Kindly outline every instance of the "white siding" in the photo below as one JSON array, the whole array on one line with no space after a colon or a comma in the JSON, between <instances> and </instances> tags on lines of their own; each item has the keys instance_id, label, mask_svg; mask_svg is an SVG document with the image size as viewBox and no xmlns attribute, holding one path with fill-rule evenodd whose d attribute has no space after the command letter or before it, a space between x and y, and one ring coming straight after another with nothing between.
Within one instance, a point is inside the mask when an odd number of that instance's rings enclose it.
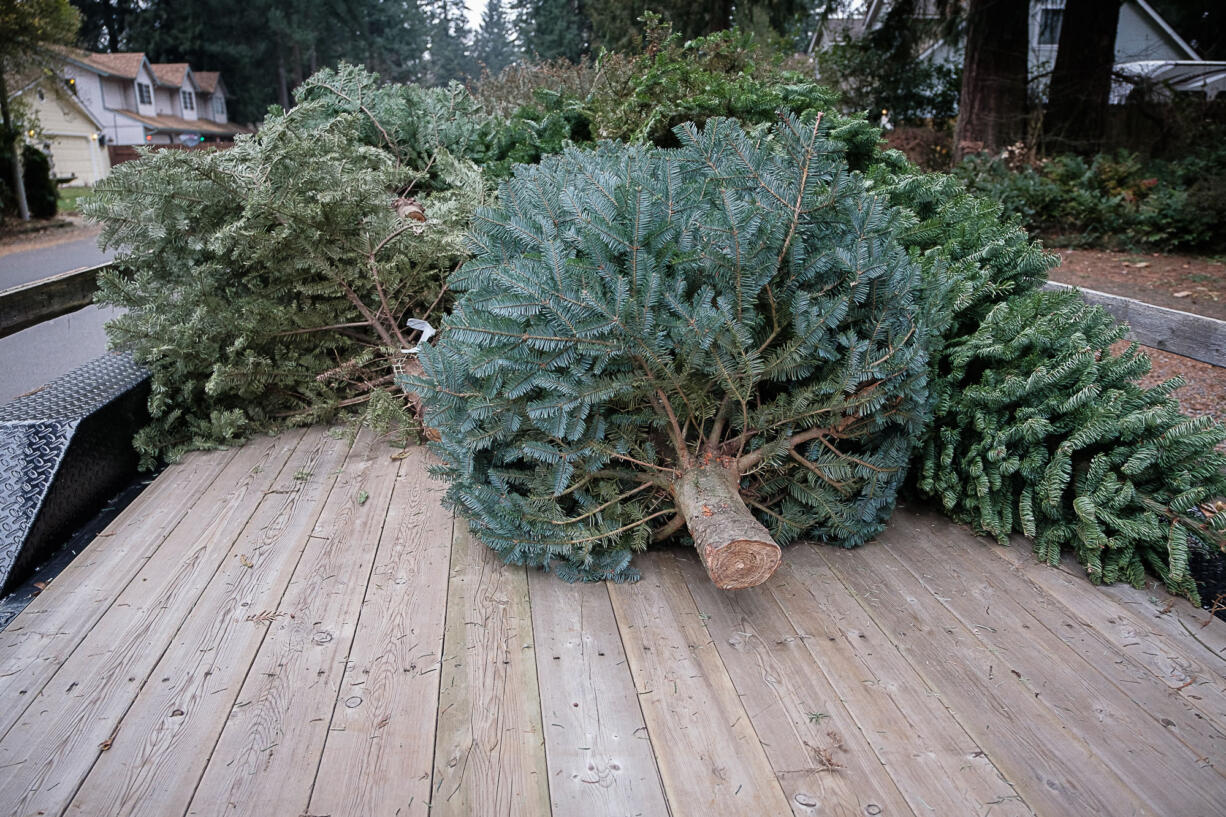
<instances>
[{"instance_id":1,"label":"white siding","mask_svg":"<svg viewBox=\"0 0 1226 817\"><path fill-rule=\"evenodd\" d=\"M135 97L135 107L125 106L143 115L152 116L157 115L156 104L156 81L152 74L143 64L138 72L137 78L133 84L132 92ZM153 97L149 104L142 103L136 90L136 84L147 84Z\"/></svg>"},{"instance_id":2,"label":"white siding","mask_svg":"<svg viewBox=\"0 0 1226 817\"><path fill-rule=\"evenodd\" d=\"M159 87L154 90L154 94L155 108L157 115L166 115L175 116L179 115L178 110L177 99L178 89L166 88Z\"/></svg>"},{"instance_id":3,"label":"white siding","mask_svg":"<svg viewBox=\"0 0 1226 817\"><path fill-rule=\"evenodd\" d=\"M1122 63L1145 60L1186 60L1190 58L1188 54L1178 47L1158 25L1134 3L1129 2L1122 6L1120 13L1115 46L1115 62Z\"/></svg>"}]
</instances>

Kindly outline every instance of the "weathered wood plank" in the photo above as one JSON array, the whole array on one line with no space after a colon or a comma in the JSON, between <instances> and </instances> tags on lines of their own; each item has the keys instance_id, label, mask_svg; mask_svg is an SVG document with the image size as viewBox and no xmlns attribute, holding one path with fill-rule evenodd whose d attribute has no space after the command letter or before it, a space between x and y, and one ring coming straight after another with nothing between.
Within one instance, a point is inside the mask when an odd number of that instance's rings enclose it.
<instances>
[{"instance_id":1,"label":"weathered wood plank","mask_svg":"<svg viewBox=\"0 0 1226 817\"><path fill-rule=\"evenodd\" d=\"M1226 366L1226 321L1154 305L1121 296L1050 281L1043 288L1055 290L1076 289L1087 302L1100 306L1121 322L1127 323L1130 328L1129 338L1143 345L1202 361L1217 366Z\"/></svg>"},{"instance_id":2,"label":"weathered wood plank","mask_svg":"<svg viewBox=\"0 0 1226 817\"><path fill-rule=\"evenodd\" d=\"M182 522L47 684L0 743L0 766L10 776L0 781L0 814L19 815L60 812L102 751L109 749L114 731L180 625L199 598L303 435L298 432L254 442L244 447Z\"/></svg>"},{"instance_id":3,"label":"weathered wood plank","mask_svg":"<svg viewBox=\"0 0 1226 817\"><path fill-rule=\"evenodd\" d=\"M568 584L548 573L529 571L529 583L551 799L554 817L591 817L605 815L654 817L668 813L661 782L605 584L581 583Z\"/></svg>"},{"instance_id":4,"label":"weathered wood plank","mask_svg":"<svg viewBox=\"0 0 1226 817\"><path fill-rule=\"evenodd\" d=\"M715 587L693 556L677 554L676 559L726 668L742 700L748 702L755 730L795 814L829 817L861 817L866 814L908 815L913 813L870 744L804 642L812 637L793 628L766 585L730 594ZM972 814L970 804L960 800L953 808L930 796L925 801L941 814Z\"/></svg>"},{"instance_id":5,"label":"weathered wood plank","mask_svg":"<svg viewBox=\"0 0 1226 817\"><path fill-rule=\"evenodd\" d=\"M1162 684L1149 696L1141 696L1134 682L1130 681L1123 688L1130 695L1145 701L1157 693L1167 698L1166 691L1174 692L1221 730L1226 726L1226 687L1221 676L1196 658L1200 650L1190 651L1185 649L1187 639L1179 639L1153 626L1090 583L1084 576L1074 576L1036 560L1026 540L1014 536L1014 547L1001 547L986 538L975 537L965 530L965 541L951 537L946 544L957 547L959 555L991 576L1001 575L998 561L1007 564L1011 574L1060 604L1071 618L1070 625L1055 631L1065 637L1094 637L1102 640ZM1226 746L1215 754L1226 758ZM916 522L925 521L921 514Z\"/></svg>"},{"instance_id":6,"label":"weathered wood plank","mask_svg":"<svg viewBox=\"0 0 1226 817\"><path fill-rule=\"evenodd\" d=\"M1002 670L1008 670L1034 697L1036 708L1047 708L1056 716L1081 710L1094 715L1067 721L1067 727L1159 814L1212 813L1217 804L1226 803L1226 779L1211 764L1226 748L1226 737L1189 706L1116 651L1072 624L1066 612L1047 596L1002 571L984 572L963 552L978 548L969 533L949 525L934 525L906 514L919 523L883 533L879 541L941 605L987 649ZM937 540L957 536L959 548ZM1131 695L1122 691L1121 685L1129 685Z\"/></svg>"},{"instance_id":7,"label":"weathered wood plank","mask_svg":"<svg viewBox=\"0 0 1226 817\"><path fill-rule=\"evenodd\" d=\"M97 278L99 273L108 268L108 264L78 269L0 291L0 339L45 321L76 311L92 304L97 290Z\"/></svg>"},{"instance_id":8,"label":"weathered wood plank","mask_svg":"<svg viewBox=\"0 0 1226 817\"><path fill-rule=\"evenodd\" d=\"M428 477L429 458L424 447L409 451L396 482L359 624L326 740L308 813L322 815L362 815L366 817L405 817L428 814L446 602L453 525L452 514L440 505L447 486Z\"/></svg>"},{"instance_id":9,"label":"weathered wood plank","mask_svg":"<svg viewBox=\"0 0 1226 817\"><path fill-rule=\"evenodd\" d=\"M305 813L338 693L399 465L389 458L387 446L367 432L360 433L328 498L275 612L283 614L274 619L255 657L190 803L188 815L297 815Z\"/></svg>"},{"instance_id":10,"label":"weathered wood plank","mask_svg":"<svg viewBox=\"0 0 1226 817\"><path fill-rule=\"evenodd\" d=\"M708 633L675 561L667 553L649 552L637 557L644 576L639 583L608 587L673 817L743 814L786 815L793 811L781 788L747 713Z\"/></svg>"},{"instance_id":11,"label":"weathered wood plank","mask_svg":"<svg viewBox=\"0 0 1226 817\"><path fill-rule=\"evenodd\" d=\"M869 545L853 550L826 548L815 550L910 663L941 694L968 733L981 745L1023 798L1038 814L1109 814L1115 817L1164 816L1150 808L1078 735L1070 722L1087 716L1082 707L1056 716L1009 670L1004 659L985 648L973 633L957 622L931 593L883 547Z\"/></svg>"},{"instance_id":12,"label":"weathered wood plank","mask_svg":"<svg viewBox=\"0 0 1226 817\"><path fill-rule=\"evenodd\" d=\"M111 522L0 635L0 702L0 736L9 730L37 694L110 607L164 541L196 505L234 457L235 449L225 451L189 454L181 464L172 465ZM230 471L231 480L240 475Z\"/></svg>"},{"instance_id":13,"label":"weathered wood plank","mask_svg":"<svg viewBox=\"0 0 1226 817\"><path fill-rule=\"evenodd\" d=\"M787 548L783 565L768 586L809 650L825 670L826 677L916 814L958 814L1000 817L1004 815L1029 815L1033 812L1001 772L992 748L976 741L950 710L957 700L948 700L895 648L893 631L883 630L810 545L800 544Z\"/></svg>"},{"instance_id":14,"label":"weathered wood plank","mask_svg":"<svg viewBox=\"0 0 1226 817\"><path fill-rule=\"evenodd\" d=\"M443 817L480 814L484 817L537 817L551 813L536 669L534 637L524 568L504 565L490 549L471 536L466 524L457 519L452 552L434 764L431 814Z\"/></svg>"},{"instance_id":15,"label":"weathered wood plank","mask_svg":"<svg viewBox=\"0 0 1226 817\"><path fill-rule=\"evenodd\" d=\"M1155 628L1167 633L1192 657L1201 662L1209 669L1215 669L1222 678L1226 680L1226 622L1193 605L1185 599L1172 596L1165 590L1160 581L1148 579L1145 587L1135 588L1126 584L1103 585L1099 588L1102 593L1116 601ZM1070 575L1084 580L1085 570L1069 555L1059 568Z\"/></svg>"},{"instance_id":16,"label":"weathered wood plank","mask_svg":"<svg viewBox=\"0 0 1226 817\"><path fill-rule=\"evenodd\" d=\"M276 489L267 493L212 581L193 608L113 736L110 750L101 754L66 813L85 815L181 815L185 810L253 660L273 619L278 605L347 452L348 444L314 428L307 434L282 473Z\"/></svg>"}]
</instances>

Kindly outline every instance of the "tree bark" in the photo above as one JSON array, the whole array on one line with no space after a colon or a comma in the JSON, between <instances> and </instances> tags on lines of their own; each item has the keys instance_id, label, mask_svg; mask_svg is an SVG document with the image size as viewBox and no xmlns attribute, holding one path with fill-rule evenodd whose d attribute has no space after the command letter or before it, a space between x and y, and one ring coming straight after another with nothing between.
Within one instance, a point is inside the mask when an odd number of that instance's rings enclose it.
<instances>
[{"instance_id":1,"label":"tree bark","mask_svg":"<svg viewBox=\"0 0 1226 817\"><path fill-rule=\"evenodd\" d=\"M699 555L713 583L721 589L732 590L755 586L767 580L775 571L781 560L781 550L764 526L753 517L740 495L738 474L735 469L714 463L689 469L670 486L673 497L692 537Z\"/></svg>"},{"instance_id":2,"label":"tree bark","mask_svg":"<svg viewBox=\"0 0 1226 817\"><path fill-rule=\"evenodd\" d=\"M1114 50L1121 0L1068 0L1065 6L1056 60L1051 80L1044 122L1045 149L1049 152L1069 151L1087 154L1097 153L1102 148L1114 62Z\"/></svg>"},{"instance_id":3,"label":"tree bark","mask_svg":"<svg viewBox=\"0 0 1226 817\"><path fill-rule=\"evenodd\" d=\"M955 161L969 154L985 151L995 153L1025 137L1029 10L1029 0L970 0L967 15L966 50L955 137Z\"/></svg>"},{"instance_id":4,"label":"tree bark","mask_svg":"<svg viewBox=\"0 0 1226 817\"><path fill-rule=\"evenodd\" d=\"M31 217L25 193L22 166L23 141L13 127L6 79L0 69L0 118L2 122L4 138L12 140L9 145L12 152L10 171L20 218L24 221L29 221Z\"/></svg>"}]
</instances>

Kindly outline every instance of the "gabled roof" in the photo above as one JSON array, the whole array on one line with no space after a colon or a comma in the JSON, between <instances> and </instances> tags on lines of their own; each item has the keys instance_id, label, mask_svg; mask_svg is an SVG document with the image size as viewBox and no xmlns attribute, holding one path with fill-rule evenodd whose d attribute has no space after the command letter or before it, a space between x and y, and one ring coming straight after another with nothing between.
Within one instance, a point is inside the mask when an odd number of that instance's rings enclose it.
<instances>
[{"instance_id":1,"label":"gabled roof","mask_svg":"<svg viewBox=\"0 0 1226 817\"><path fill-rule=\"evenodd\" d=\"M78 51L70 55L74 60L84 66L104 75L134 80L138 77L142 64L152 71L144 52L93 53Z\"/></svg>"},{"instance_id":2,"label":"gabled roof","mask_svg":"<svg viewBox=\"0 0 1226 817\"><path fill-rule=\"evenodd\" d=\"M205 119L189 120L169 115L148 116L129 110L115 110L115 114L136 121L155 132L176 133L199 133L222 136L253 132L250 128L236 123L219 123Z\"/></svg>"},{"instance_id":3,"label":"gabled roof","mask_svg":"<svg viewBox=\"0 0 1226 817\"><path fill-rule=\"evenodd\" d=\"M190 65L184 61L179 63L161 63L151 64L152 71L159 85L171 88L181 88L190 75Z\"/></svg>"},{"instance_id":4,"label":"gabled roof","mask_svg":"<svg viewBox=\"0 0 1226 817\"><path fill-rule=\"evenodd\" d=\"M1198 61L1203 59L1145 0L1133 0L1142 13L1148 16L1155 25L1168 36L1176 47L1187 55L1188 59Z\"/></svg>"},{"instance_id":5,"label":"gabled roof","mask_svg":"<svg viewBox=\"0 0 1226 817\"><path fill-rule=\"evenodd\" d=\"M210 94L216 92L220 78L220 73L216 71L194 71L193 74L197 88L202 92Z\"/></svg>"}]
</instances>

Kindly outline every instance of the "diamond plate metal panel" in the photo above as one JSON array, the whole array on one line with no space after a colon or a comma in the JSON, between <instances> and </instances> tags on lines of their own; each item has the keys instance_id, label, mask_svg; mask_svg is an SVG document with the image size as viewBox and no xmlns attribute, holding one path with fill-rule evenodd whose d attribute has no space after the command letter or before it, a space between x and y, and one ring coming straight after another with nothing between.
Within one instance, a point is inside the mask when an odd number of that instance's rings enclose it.
<instances>
[{"instance_id":1,"label":"diamond plate metal panel","mask_svg":"<svg viewBox=\"0 0 1226 817\"><path fill-rule=\"evenodd\" d=\"M101 357L55 380L37 392L0 407L0 590L8 590L136 473L136 458L131 446L132 435L147 420L144 411L148 375L127 353Z\"/></svg>"}]
</instances>

